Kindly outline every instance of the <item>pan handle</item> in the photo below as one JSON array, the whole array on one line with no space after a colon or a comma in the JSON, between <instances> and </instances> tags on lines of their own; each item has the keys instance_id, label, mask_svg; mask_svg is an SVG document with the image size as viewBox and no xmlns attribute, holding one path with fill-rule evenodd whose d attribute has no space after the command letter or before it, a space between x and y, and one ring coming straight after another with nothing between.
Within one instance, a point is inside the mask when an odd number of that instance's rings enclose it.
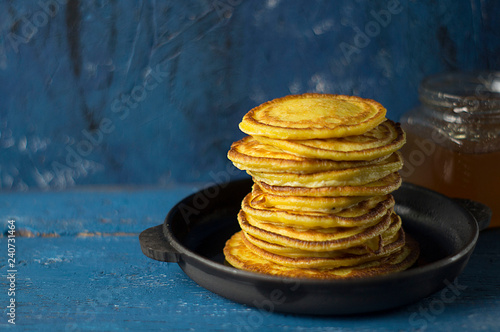
<instances>
[{"instance_id":1,"label":"pan handle","mask_svg":"<svg viewBox=\"0 0 500 332\"><path fill-rule=\"evenodd\" d=\"M471 214L476 221L478 225L480 231L484 230L489 226L492 214L492 212L490 208L484 204L472 200L459 198L452 199L460 205Z\"/></svg>"},{"instance_id":2,"label":"pan handle","mask_svg":"<svg viewBox=\"0 0 500 332\"><path fill-rule=\"evenodd\" d=\"M165 240L162 229L162 225L158 225L147 229L140 233L139 240L143 254L152 259L165 262L179 263L179 252L176 250Z\"/></svg>"}]
</instances>

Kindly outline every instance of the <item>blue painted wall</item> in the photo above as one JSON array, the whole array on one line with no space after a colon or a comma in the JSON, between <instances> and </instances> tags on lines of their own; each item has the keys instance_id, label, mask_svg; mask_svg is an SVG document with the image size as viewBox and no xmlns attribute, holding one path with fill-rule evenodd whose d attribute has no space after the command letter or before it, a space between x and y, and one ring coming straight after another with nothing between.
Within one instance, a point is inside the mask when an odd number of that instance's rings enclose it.
<instances>
[{"instance_id":1,"label":"blue painted wall","mask_svg":"<svg viewBox=\"0 0 500 332\"><path fill-rule=\"evenodd\" d=\"M388 108L388 117L397 120L401 114L416 104L418 83L425 75L447 70L500 69L500 2L481 0L410 1L402 0L352 1L236 0L135 1L12 0L0 2L0 184L2 190L34 190L61 189L77 185L102 184L141 184L166 186L177 183L210 182L241 175L230 167L225 155L232 141L244 136L236 127L243 115L251 108L267 100L289 94L309 91L350 94L376 99Z\"/></svg>"}]
</instances>

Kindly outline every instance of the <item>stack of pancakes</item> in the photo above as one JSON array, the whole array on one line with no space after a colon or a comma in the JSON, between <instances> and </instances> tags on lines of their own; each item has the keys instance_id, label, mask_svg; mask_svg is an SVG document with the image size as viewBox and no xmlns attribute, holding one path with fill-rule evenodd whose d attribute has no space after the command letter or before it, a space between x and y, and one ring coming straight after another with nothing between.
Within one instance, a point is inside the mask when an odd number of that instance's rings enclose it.
<instances>
[{"instance_id":1,"label":"stack of pancakes","mask_svg":"<svg viewBox=\"0 0 500 332\"><path fill-rule=\"evenodd\" d=\"M327 279L351 278L384 274L408 269L418 258L418 245L405 234L400 218L394 211L394 197L390 194L400 186L401 180L398 171L402 166L402 159L398 151L405 142L405 135L399 125L385 118L386 109L373 100L350 96L322 94L304 94L283 97L260 105L247 113L240 124L240 130L250 135L232 144L228 157L239 169L244 170L252 176L254 183L252 191L244 198L238 219L241 229L227 241L224 251L227 262L237 268L279 276Z\"/></svg>"}]
</instances>

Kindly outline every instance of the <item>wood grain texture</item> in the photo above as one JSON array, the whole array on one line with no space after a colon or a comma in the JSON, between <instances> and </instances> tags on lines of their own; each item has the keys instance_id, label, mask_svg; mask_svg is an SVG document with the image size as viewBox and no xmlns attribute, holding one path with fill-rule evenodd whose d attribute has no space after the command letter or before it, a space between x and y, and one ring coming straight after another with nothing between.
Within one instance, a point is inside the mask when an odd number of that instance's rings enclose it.
<instances>
[{"instance_id":1,"label":"wood grain texture","mask_svg":"<svg viewBox=\"0 0 500 332\"><path fill-rule=\"evenodd\" d=\"M500 281L498 277L500 270L500 229L490 229L483 232L468 265L456 282L457 295L453 297L453 290L443 295L442 291L409 306L381 313L341 317L319 317L279 314L248 307L227 300L200 287L185 275L178 265L154 261L142 255L137 235L142 229L158 224L157 215L164 216L172 204L185 196L185 188L166 190L90 190L59 194L28 193L2 197L3 204L0 208L0 219L16 218L17 229L31 227L41 234L53 232L59 227L66 230L57 237L16 237L18 266L16 301L18 301L16 327L31 330L51 329L72 331L89 330L112 331L125 330L154 330L253 331L300 330L321 331L326 329L352 331L426 330L485 330L492 331L500 329ZM120 218L128 218L132 221L111 227L93 216L113 214L118 210L119 214L112 219L114 223L119 223ZM0 289L7 290L6 269L6 250L0 255ZM77 236L81 229L109 234L105 236ZM0 328L9 328L5 318L6 309L1 309ZM50 202L51 215L45 214L40 206ZM2 308L8 299L5 291L1 291L0 298ZM71 223L75 218L75 211L82 211L79 222ZM0 248L6 248L7 238L1 237ZM6 206L17 207L15 216ZM119 235L117 231L136 235ZM77 230L70 231L72 223ZM7 230L3 224L2 234Z\"/></svg>"},{"instance_id":2,"label":"wood grain texture","mask_svg":"<svg viewBox=\"0 0 500 332\"><path fill-rule=\"evenodd\" d=\"M51 234L58 236L78 236L120 233L138 234L147 227L162 223L168 211L182 198L195 192L198 187L193 185L182 185L171 191L158 189L125 189L121 190L113 189L98 191L94 190L82 191L64 191L41 193L0 193L0 209L2 217L0 224L5 231L7 219L14 219L17 223L17 229L24 232L24 236L39 236Z\"/></svg>"}]
</instances>

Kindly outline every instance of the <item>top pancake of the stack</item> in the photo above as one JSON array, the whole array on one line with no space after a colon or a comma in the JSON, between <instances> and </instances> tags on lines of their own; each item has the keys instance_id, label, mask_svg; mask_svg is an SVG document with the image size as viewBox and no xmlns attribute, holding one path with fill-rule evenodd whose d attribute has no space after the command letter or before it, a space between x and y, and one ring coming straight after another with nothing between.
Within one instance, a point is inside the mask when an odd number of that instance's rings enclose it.
<instances>
[{"instance_id":1,"label":"top pancake of the stack","mask_svg":"<svg viewBox=\"0 0 500 332\"><path fill-rule=\"evenodd\" d=\"M374 128L385 120L386 110L381 104L372 100L353 96L336 95L326 94L307 93L300 95L291 95L269 101L249 111L244 117L239 127L246 134L254 136L264 136L269 138L298 140L305 139L322 139L358 135L362 134Z\"/></svg>"}]
</instances>

